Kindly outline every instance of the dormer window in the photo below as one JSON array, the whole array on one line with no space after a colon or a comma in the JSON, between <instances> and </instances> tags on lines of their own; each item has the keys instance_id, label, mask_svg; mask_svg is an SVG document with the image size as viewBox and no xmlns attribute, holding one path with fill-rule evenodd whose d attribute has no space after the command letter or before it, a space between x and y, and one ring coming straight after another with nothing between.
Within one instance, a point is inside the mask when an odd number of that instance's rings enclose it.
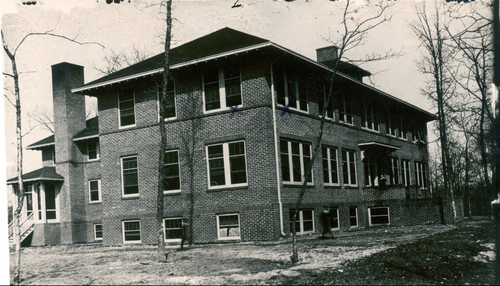
<instances>
[{"instance_id":1,"label":"dormer window","mask_svg":"<svg viewBox=\"0 0 500 286\"><path fill-rule=\"evenodd\" d=\"M87 149L88 161L97 160L99 159L99 155L100 151L99 144L99 140L90 140L89 142L88 140Z\"/></svg>"}]
</instances>

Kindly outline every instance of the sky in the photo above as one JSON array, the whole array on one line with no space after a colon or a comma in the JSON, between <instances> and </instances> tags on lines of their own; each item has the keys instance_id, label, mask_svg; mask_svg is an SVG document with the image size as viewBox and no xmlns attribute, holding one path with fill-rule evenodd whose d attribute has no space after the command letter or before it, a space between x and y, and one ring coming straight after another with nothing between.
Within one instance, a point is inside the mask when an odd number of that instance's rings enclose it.
<instances>
[{"instance_id":1,"label":"sky","mask_svg":"<svg viewBox=\"0 0 500 286\"><path fill-rule=\"evenodd\" d=\"M23 130L29 130L35 124L28 116L42 110L52 111L51 65L64 62L85 66L85 83L103 76L94 67L103 67L103 58L112 51L129 53L133 45L153 56L161 52L162 46L160 37L166 26L154 7L146 8L137 0L126 0L118 4L107 5L105 0L41 0L35 5L21 5L21 0L0 0L1 26L4 38L12 50L28 32L44 32L48 31L84 42L100 43L80 45L60 38L41 36L33 36L24 41L17 53L18 68L22 73L20 80ZM316 61L315 49L331 45L327 38L336 39L341 26L341 15L346 1L298 0L293 2L262 0L238 0L241 7L231 8L236 0L173 1L173 47L177 46L225 27L229 27L273 42ZM383 91L430 112L434 112L431 103L420 91L424 84L424 78L417 68L416 63L420 56L418 40L409 28L409 24L414 18L414 5L420 2L415 0L395 1L388 0L393 6L388 12L392 19L371 31L364 43L345 55L352 59L362 59L368 54L386 52L390 50L404 52L403 56L379 62L368 63L361 66L373 74L368 83ZM4 115L0 127L4 127L4 145L0 147L0 159L5 157L5 163L0 170L0 180L16 176L15 110L4 98L4 103L0 108ZM41 167L41 151L24 151L24 173ZM362 19L375 10L377 1L356 0L353 5L358 11L355 16ZM38 126L23 138L24 147L51 134ZM10 71L9 63L2 52L3 71ZM12 86L9 79L2 77L4 87Z\"/></svg>"}]
</instances>

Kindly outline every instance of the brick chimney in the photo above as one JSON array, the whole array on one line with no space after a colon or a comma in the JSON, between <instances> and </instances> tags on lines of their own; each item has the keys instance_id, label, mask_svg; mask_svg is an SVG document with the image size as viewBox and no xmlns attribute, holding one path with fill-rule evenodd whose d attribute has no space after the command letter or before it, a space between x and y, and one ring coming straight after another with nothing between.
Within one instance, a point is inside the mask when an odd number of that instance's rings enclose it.
<instances>
[{"instance_id":1,"label":"brick chimney","mask_svg":"<svg viewBox=\"0 0 500 286\"><path fill-rule=\"evenodd\" d=\"M85 214L86 210L85 205L85 185L82 161L83 157L77 146L73 141L73 136L80 131L86 128L85 107L85 99L83 95L71 93L71 89L84 85L84 67L64 62L52 66L53 107L54 113L55 148L56 168L56 172L64 177L64 182L58 186L60 188L58 195L59 206L60 240L61 244L68 244L77 243L84 240L85 234Z\"/></svg>"},{"instance_id":2,"label":"brick chimney","mask_svg":"<svg viewBox=\"0 0 500 286\"><path fill-rule=\"evenodd\" d=\"M338 49L337 47L332 45L327 47L316 49L317 57L317 62L322 63L328 65L332 64L337 58L338 56Z\"/></svg>"}]
</instances>

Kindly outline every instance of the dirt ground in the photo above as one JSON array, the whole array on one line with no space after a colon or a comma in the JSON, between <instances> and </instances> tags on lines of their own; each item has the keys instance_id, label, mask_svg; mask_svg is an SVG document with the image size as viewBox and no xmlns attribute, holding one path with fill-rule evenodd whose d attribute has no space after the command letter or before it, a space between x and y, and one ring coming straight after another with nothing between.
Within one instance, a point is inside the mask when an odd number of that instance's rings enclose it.
<instances>
[{"instance_id":1,"label":"dirt ground","mask_svg":"<svg viewBox=\"0 0 500 286\"><path fill-rule=\"evenodd\" d=\"M197 284L207 285L238 284L308 284L309 280L315 284L330 284L334 281L321 281L316 278L320 273L342 273L350 263L375 254L417 241L436 234L458 231L463 227L484 224L484 221L471 221L458 226L442 225L434 225L403 227L387 227L335 233L335 239L320 239L316 236L304 236L299 238L299 251L300 263L292 265L290 260L292 241L288 239L274 242L251 242L209 245L197 245L182 251L178 251L178 245L167 248L170 263L156 263L156 247L140 245L133 246L105 247L98 245L84 245L33 247L23 248L21 277L23 284L75 284L79 285L100 284ZM491 258L479 255L475 259L482 259L491 264ZM12 278L14 253L9 258Z\"/></svg>"}]
</instances>

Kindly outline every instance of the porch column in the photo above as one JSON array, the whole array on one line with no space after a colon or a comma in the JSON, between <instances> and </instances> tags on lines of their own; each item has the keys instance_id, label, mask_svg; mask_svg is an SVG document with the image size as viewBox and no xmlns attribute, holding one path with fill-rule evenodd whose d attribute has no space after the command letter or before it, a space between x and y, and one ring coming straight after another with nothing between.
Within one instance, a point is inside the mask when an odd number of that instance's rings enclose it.
<instances>
[{"instance_id":1,"label":"porch column","mask_svg":"<svg viewBox=\"0 0 500 286\"><path fill-rule=\"evenodd\" d=\"M45 210L46 212L45 203L45 182L42 181L40 184L40 188L41 210L42 210L41 215L41 221L42 223L46 223L46 215Z\"/></svg>"}]
</instances>

